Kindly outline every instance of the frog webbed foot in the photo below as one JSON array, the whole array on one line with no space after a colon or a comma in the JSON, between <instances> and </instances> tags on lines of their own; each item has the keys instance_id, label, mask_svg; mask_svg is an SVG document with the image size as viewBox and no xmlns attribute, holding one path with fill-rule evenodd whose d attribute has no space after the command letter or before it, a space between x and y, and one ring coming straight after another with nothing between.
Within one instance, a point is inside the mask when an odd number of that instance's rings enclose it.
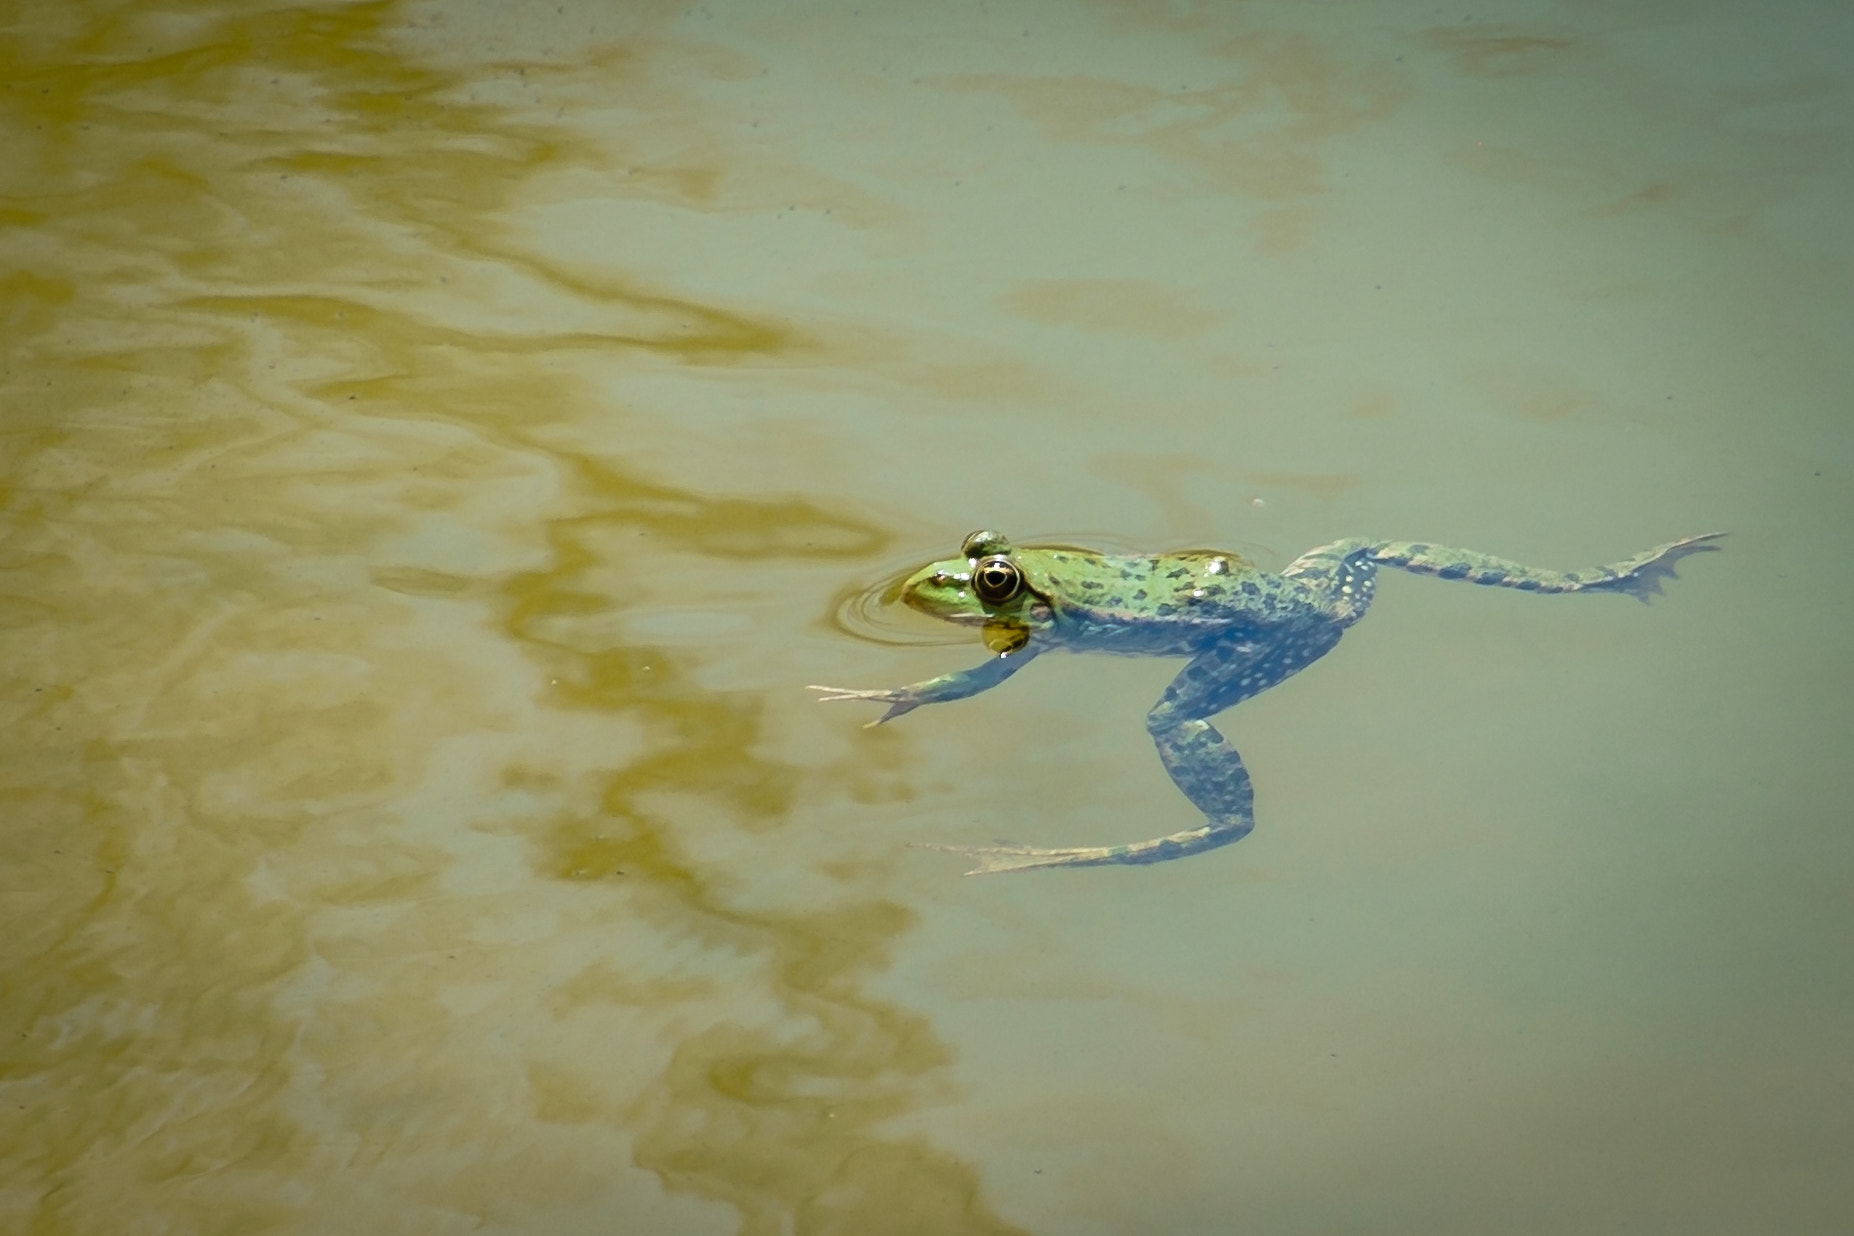
<instances>
[{"instance_id":1,"label":"frog webbed foot","mask_svg":"<svg viewBox=\"0 0 1854 1236\"><path fill-rule=\"evenodd\" d=\"M1689 555L1719 550L1723 547L1713 543L1727 534L1716 533L1687 538L1649 551L1635 559L1616 565L1616 578L1587 585L1587 590L1621 592L1635 597L1644 603L1649 603L1654 596L1661 595L1663 580L1677 578L1676 568L1681 559Z\"/></svg>"},{"instance_id":2,"label":"frog webbed foot","mask_svg":"<svg viewBox=\"0 0 1854 1236\"><path fill-rule=\"evenodd\" d=\"M1110 847L1063 848L1054 849L1031 847L1000 840L993 846L974 846L921 842L910 843L911 847L957 854L977 860L979 865L963 874L973 876L1060 866L1097 865L1119 861Z\"/></svg>"},{"instance_id":3,"label":"frog webbed foot","mask_svg":"<svg viewBox=\"0 0 1854 1236\"><path fill-rule=\"evenodd\" d=\"M1215 825L1130 844L1088 847L1044 848L1025 846L1001 840L990 846L957 845L923 842L909 843L914 847L959 854L976 859L979 865L963 874L970 876L1059 867L1116 865L1121 866L1146 866L1171 860L1237 841L1250 830L1246 821L1240 824Z\"/></svg>"}]
</instances>

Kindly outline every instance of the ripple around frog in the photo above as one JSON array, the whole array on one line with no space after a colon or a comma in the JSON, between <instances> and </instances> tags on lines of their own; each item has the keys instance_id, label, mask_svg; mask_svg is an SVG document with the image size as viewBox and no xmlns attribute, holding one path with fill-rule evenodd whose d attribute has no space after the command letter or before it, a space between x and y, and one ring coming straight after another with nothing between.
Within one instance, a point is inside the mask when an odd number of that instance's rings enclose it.
<instances>
[{"instance_id":1,"label":"ripple around frog","mask_svg":"<svg viewBox=\"0 0 1854 1236\"><path fill-rule=\"evenodd\" d=\"M834 596L830 611L832 627L853 637L874 643L895 646L941 646L973 642L973 633L949 627L944 623L913 610L901 602L902 585L924 564L916 563L893 572L871 585L846 587Z\"/></svg>"}]
</instances>

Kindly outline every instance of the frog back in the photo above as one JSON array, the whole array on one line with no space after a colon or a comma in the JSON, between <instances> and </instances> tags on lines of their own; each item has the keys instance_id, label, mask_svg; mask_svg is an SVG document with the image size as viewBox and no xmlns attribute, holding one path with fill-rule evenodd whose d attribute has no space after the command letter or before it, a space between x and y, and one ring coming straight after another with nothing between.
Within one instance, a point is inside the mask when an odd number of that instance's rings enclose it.
<instances>
[{"instance_id":1,"label":"frog back","mask_svg":"<svg viewBox=\"0 0 1854 1236\"><path fill-rule=\"evenodd\" d=\"M1060 546L1018 550L1017 560L1031 589L1050 609L1050 638L1078 650L1143 655L1190 655L1222 639L1240 639L1292 620L1318 615L1317 603L1308 589L1294 581L1263 570L1233 552L1214 550L1187 550L1157 555L1117 556Z\"/></svg>"}]
</instances>

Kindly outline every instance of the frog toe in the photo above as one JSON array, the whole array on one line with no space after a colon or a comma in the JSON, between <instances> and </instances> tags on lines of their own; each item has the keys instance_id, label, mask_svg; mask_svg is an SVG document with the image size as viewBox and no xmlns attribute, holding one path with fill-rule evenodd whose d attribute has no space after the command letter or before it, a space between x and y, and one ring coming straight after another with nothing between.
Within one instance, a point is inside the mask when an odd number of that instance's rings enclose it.
<instances>
[{"instance_id":1,"label":"frog toe","mask_svg":"<svg viewBox=\"0 0 1854 1236\"><path fill-rule=\"evenodd\" d=\"M915 848L958 854L977 861L979 865L965 872L966 877L1051 867L1099 864L1104 850L1097 848L1063 849L1047 849L1017 845L1001 841L994 846L971 846L921 842L909 843Z\"/></svg>"},{"instance_id":2,"label":"frog toe","mask_svg":"<svg viewBox=\"0 0 1854 1236\"><path fill-rule=\"evenodd\" d=\"M1622 592L1646 603L1662 593L1663 580L1678 578L1676 568L1681 559L1693 554L1716 551L1724 547L1714 543L1727 534L1713 533L1684 539L1655 549L1628 563L1623 564L1616 578L1589 585L1587 590Z\"/></svg>"},{"instance_id":3,"label":"frog toe","mask_svg":"<svg viewBox=\"0 0 1854 1236\"><path fill-rule=\"evenodd\" d=\"M847 700L876 699L885 696L886 692L878 690L840 688L826 685L812 684L805 688L820 693L819 702L838 702Z\"/></svg>"}]
</instances>

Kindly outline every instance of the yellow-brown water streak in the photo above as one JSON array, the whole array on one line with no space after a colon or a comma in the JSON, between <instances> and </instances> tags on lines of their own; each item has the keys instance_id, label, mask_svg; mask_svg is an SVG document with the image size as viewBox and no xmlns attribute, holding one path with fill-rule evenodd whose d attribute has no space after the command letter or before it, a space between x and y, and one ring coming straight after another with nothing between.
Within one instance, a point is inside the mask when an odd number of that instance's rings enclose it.
<instances>
[{"instance_id":1,"label":"yellow-brown water streak","mask_svg":"<svg viewBox=\"0 0 1854 1236\"><path fill-rule=\"evenodd\" d=\"M626 643L613 622L639 574L879 553L884 530L804 501L721 498L653 483L573 445L575 419L597 412L588 377L637 355L716 365L808 347L787 329L536 261L509 240L499 220L534 175L609 157L552 115L550 91L650 89L631 47L440 68L407 39L445 13L390 4L237 4L10 4L0 45L5 323L4 431L4 928L0 943L0 1227L24 1232L560 1229L598 1217L659 1230L1001 1231L956 1158L879 1126L933 1093L946 1054L924 1019L863 989L910 915L866 888L796 908L748 907L697 855L703 830L772 830L820 774L759 754L761 700L699 683L700 653Z\"/></svg>"}]
</instances>

